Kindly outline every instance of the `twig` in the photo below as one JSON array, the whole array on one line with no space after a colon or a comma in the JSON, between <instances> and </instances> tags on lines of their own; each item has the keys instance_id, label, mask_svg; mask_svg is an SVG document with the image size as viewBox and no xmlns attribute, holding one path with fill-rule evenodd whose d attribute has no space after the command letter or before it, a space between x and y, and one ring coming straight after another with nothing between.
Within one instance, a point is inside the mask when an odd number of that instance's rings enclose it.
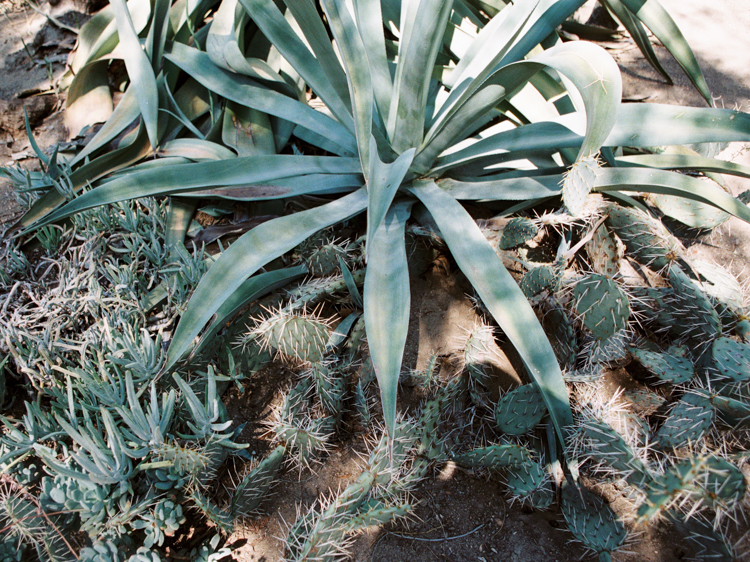
<instances>
[{"instance_id":1,"label":"twig","mask_svg":"<svg viewBox=\"0 0 750 562\"><path fill-rule=\"evenodd\" d=\"M43 11L31 0L25 0L33 10L44 16L52 23L62 29L67 30L75 34L79 34L79 29L74 28L66 25L61 22L53 16Z\"/></svg>"},{"instance_id":2,"label":"twig","mask_svg":"<svg viewBox=\"0 0 750 562\"><path fill-rule=\"evenodd\" d=\"M476 532L487 524L483 523L472 530L462 534L449 537L441 538L424 538L412 536L398 534L389 531L388 533L399 538L407 539L426 542L437 542L453 540L465 537L470 535Z\"/></svg>"}]
</instances>

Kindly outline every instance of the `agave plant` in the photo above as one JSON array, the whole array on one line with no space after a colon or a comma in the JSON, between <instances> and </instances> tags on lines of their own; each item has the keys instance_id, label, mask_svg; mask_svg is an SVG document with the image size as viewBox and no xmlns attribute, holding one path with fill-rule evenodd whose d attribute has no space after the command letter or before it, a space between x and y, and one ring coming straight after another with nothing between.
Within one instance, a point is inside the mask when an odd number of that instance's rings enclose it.
<instances>
[{"instance_id":1,"label":"agave plant","mask_svg":"<svg viewBox=\"0 0 750 562\"><path fill-rule=\"evenodd\" d=\"M300 0L222 0L208 25L203 21L212 4L158 1L152 7L114 0L84 35L75 64L74 101L86 87L83 77L102 72L100 57L117 43L131 84L106 125L64 169L44 154L47 185L57 185L64 176L68 190L50 189L20 222L18 228L38 228L99 205L146 196L172 196L166 243L180 243L198 197L260 202L314 194L325 203L270 220L244 234L218 257L197 287L173 335L163 372L174 370L206 327L209 333L253 294L281 279L255 275L267 265L323 229L359 215L366 215L366 271L364 285L364 314L368 344L380 388L386 424L391 435L395 424L397 383L408 329L410 294L404 228L413 217L442 238L479 297L519 353L530 376L538 386L560 445L573 420L561 369L535 312L462 201L510 213L540 205L560 207L569 218L585 215L587 202L594 192L632 202L633 192L679 196L750 221L748 208L717 186L678 172L682 170L747 174L734 165L696 155L660 155L648 147L750 140L750 115L737 111L621 103L621 78L617 64L601 47L581 41L563 43L554 31L584 0L457 1L433 0ZM645 33L643 23L668 42L704 96L711 99L694 58L654 0L605 1L634 34ZM140 127L124 136L115 151L101 150L138 118ZM65 204L64 195L94 186ZM160 158L137 165L146 155Z\"/></svg>"}]
</instances>

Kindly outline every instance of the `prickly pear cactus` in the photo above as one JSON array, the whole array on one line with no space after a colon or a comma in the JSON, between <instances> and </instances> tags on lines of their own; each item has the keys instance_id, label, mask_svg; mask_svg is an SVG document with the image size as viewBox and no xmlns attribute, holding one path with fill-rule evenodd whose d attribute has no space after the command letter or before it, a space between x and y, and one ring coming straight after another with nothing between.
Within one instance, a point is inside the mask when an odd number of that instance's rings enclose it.
<instances>
[{"instance_id":1,"label":"prickly pear cactus","mask_svg":"<svg viewBox=\"0 0 750 562\"><path fill-rule=\"evenodd\" d=\"M695 370L692 362L686 357L667 353L663 353L641 349L633 348L630 351L632 356L651 373L661 381L676 385L684 384L691 380L695 374Z\"/></svg>"},{"instance_id":2,"label":"prickly pear cactus","mask_svg":"<svg viewBox=\"0 0 750 562\"><path fill-rule=\"evenodd\" d=\"M710 371L711 378L720 381L747 381L750 377L750 344L737 342L727 337L720 337L714 340L711 348L712 368Z\"/></svg>"},{"instance_id":3,"label":"prickly pear cactus","mask_svg":"<svg viewBox=\"0 0 750 562\"><path fill-rule=\"evenodd\" d=\"M520 445L512 444L498 444L475 449L461 454L456 454L452 456L453 460L458 464L470 468L486 468L492 470L500 470L507 467L527 463L530 458L530 454L528 450Z\"/></svg>"},{"instance_id":4,"label":"prickly pear cactus","mask_svg":"<svg viewBox=\"0 0 750 562\"><path fill-rule=\"evenodd\" d=\"M555 498L555 494L550 476L545 466L538 462L530 462L510 467L505 474L507 488L511 501L518 501L535 509L546 509L552 504Z\"/></svg>"},{"instance_id":5,"label":"prickly pear cactus","mask_svg":"<svg viewBox=\"0 0 750 562\"><path fill-rule=\"evenodd\" d=\"M584 157L575 162L566 173L563 180L562 187L563 201L569 213L574 217L579 216L584 208L587 197L595 185L596 176L599 165L595 156Z\"/></svg>"},{"instance_id":6,"label":"prickly pear cactus","mask_svg":"<svg viewBox=\"0 0 750 562\"><path fill-rule=\"evenodd\" d=\"M578 281L575 286L573 296L577 313L581 316L584 324L597 339L606 339L625 327L630 314L629 300L627 296L617 283L610 278L599 274L591 274Z\"/></svg>"},{"instance_id":7,"label":"prickly pear cactus","mask_svg":"<svg viewBox=\"0 0 750 562\"><path fill-rule=\"evenodd\" d=\"M638 209L622 207L616 204L610 203L607 208L607 218L606 223L623 242L627 250L631 254L642 264L656 270L661 270L677 260L684 252L682 245L663 225L660 221Z\"/></svg>"},{"instance_id":8,"label":"prickly pear cactus","mask_svg":"<svg viewBox=\"0 0 750 562\"><path fill-rule=\"evenodd\" d=\"M331 334L331 329L328 322L314 317L283 313L272 315L258 324L252 333L267 346L271 347L284 355L295 359L299 361L312 363L321 361L325 353L327 344Z\"/></svg>"},{"instance_id":9,"label":"prickly pear cactus","mask_svg":"<svg viewBox=\"0 0 750 562\"><path fill-rule=\"evenodd\" d=\"M255 513L273 484L283 460L287 448L279 444L269 455L247 474L233 492L230 512L233 517L246 516Z\"/></svg>"},{"instance_id":10,"label":"prickly pear cactus","mask_svg":"<svg viewBox=\"0 0 750 562\"><path fill-rule=\"evenodd\" d=\"M547 412L541 393L535 384L525 384L505 394L498 402L495 409L495 421L500 430L510 435L522 435L532 430L541 420Z\"/></svg>"},{"instance_id":11,"label":"prickly pear cactus","mask_svg":"<svg viewBox=\"0 0 750 562\"><path fill-rule=\"evenodd\" d=\"M528 298L533 297L545 290L555 293L559 289L561 278L561 272L552 266L546 265L542 265L531 269L525 273L520 282L520 286L524 294Z\"/></svg>"},{"instance_id":12,"label":"prickly pear cactus","mask_svg":"<svg viewBox=\"0 0 750 562\"><path fill-rule=\"evenodd\" d=\"M668 279L673 290L668 302L674 322L672 326L672 330L678 338L696 341L700 345L722 335L722 326L721 321L709 298L699 285L691 280L678 265L674 264L668 269Z\"/></svg>"},{"instance_id":13,"label":"prickly pear cactus","mask_svg":"<svg viewBox=\"0 0 750 562\"><path fill-rule=\"evenodd\" d=\"M584 487L568 484L563 486L562 493L561 509L569 530L573 533L576 539L597 553L601 562L610 560L610 554L623 545L627 537L627 531L607 503Z\"/></svg>"},{"instance_id":14,"label":"prickly pear cactus","mask_svg":"<svg viewBox=\"0 0 750 562\"><path fill-rule=\"evenodd\" d=\"M674 449L697 443L713 424L714 410L710 400L698 394L689 393L683 396L681 400L673 406L667 418L655 435L655 440L663 449Z\"/></svg>"},{"instance_id":15,"label":"prickly pear cactus","mask_svg":"<svg viewBox=\"0 0 750 562\"><path fill-rule=\"evenodd\" d=\"M592 269L597 273L610 277L614 277L619 274L622 251L614 235L607 229L606 225L602 224L593 233L592 238L586 243L586 249Z\"/></svg>"},{"instance_id":16,"label":"prickly pear cactus","mask_svg":"<svg viewBox=\"0 0 750 562\"><path fill-rule=\"evenodd\" d=\"M539 226L529 219L522 217L517 217L512 219L508 222L503 230L499 243L499 248L503 250L509 250L534 238L539 232Z\"/></svg>"}]
</instances>

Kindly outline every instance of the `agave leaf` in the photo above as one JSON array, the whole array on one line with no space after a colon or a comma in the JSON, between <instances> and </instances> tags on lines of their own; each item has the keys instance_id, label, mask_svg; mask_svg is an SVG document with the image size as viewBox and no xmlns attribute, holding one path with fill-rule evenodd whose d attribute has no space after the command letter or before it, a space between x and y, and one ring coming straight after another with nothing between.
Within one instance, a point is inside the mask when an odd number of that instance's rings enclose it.
<instances>
[{"instance_id":1,"label":"agave leaf","mask_svg":"<svg viewBox=\"0 0 750 562\"><path fill-rule=\"evenodd\" d=\"M410 167L415 153L415 149L410 149L401 154L395 162L387 164L380 160L375 145L375 140L371 138L371 148L372 160L367 187L368 191L367 226L367 252L369 256L370 241L380 227L403 180Z\"/></svg>"},{"instance_id":2,"label":"agave leaf","mask_svg":"<svg viewBox=\"0 0 750 562\"><path fill-rule=\"evenodd\" d=\"M159 98L155 75L148 58L142 48L136 31L124 0L112 0L111 5L114 11L122 54L132 86L136 88L135 94L151 146L155 148L159 141L157 133L158 108Z\"/></svg>"},{"instance_id":3,"label":"agave leaf","mask_svg":"<svg viewBox=\"0 0 750 562\"><path fill-rule=\"evenodd\" d=\"M365 188L322 206L264 223L245 234L230 246L212 266L199 283L176 330L168 351L166 364L162 372L170 370L201 330L226 300L241 286L244 281L264 265L291 249L319 230L358 214L365 209L367 197Z\"/></svg>"},{"instance_id":4,"label":"agave leaf","mask_svg":"<svg viewBox=\"0 0 750 562\"><path fill-rule=\"evenodd\" d=\"M642 21L669 51L686 73L688 77L710 106L713 105L711 94L696 58L675 22L657 0L620 0L638 19Z\"/></svg>"},{"instance_id":5,"label":"agave leaf","mask_svg":"<svg viewBox=\"0 0 750 562\"><path fill-rule=\"evenodd\" d=\"M87 184L117 169L136 162L152 152L150 144L144 128L141 126L136 137L132 143L116 150L105 154L76 170L69 177L72 187L77 191ZM65 198L56 190L50 190L36 202L28 212L14 225L13 230L25 228L49 214L53 210L65 202Z\"/></svg>"},{"instance_id":6,"label":"agave leaf","mask_svg":"<svg viewBox=\"0 0 750 562\"><path fill-rule=\"evenodd\" d=\"M328 75L321 63L301 40L292 27L285 19L274 3L263 0L240 0L241 4L265 36L298 73L326 105L341 124L350 132L354 133L354 126L347 100L343 99L327 79ZM313 33L305 22L296 21L300 25L308 29L308 33Z\"/></svg>"},{"instance_id":7,"label":"agave leaf","mask_svg":"<svg viewBox=\"0 0 750 562\"><path fill-rule=\"evenodd\" d=\"M183 242L190 223L197 207L197 202L177 197L170 197L169 201L169 205L165 222L166 231L164 236L165 238L165 246L169 248L175 245Z\"/></svg>"},{"instance_id":8,"label":"agave leaf","mask_svg":"<svg viewBox=\"0 0 750 562\"><path fill-rule=\"evenodd\" d=\"M110 61L102 60L88 64L79 71L69 88L65 106L64 123L72 135L77 135L84 127L99 122L106 122L113 112L113 103L108 81L107 73Z\"/></svg>"},{"instance_id":9,"label":"agave leaf","mask_svg":"<svg viewBox=\"0 0 750 562\"><path fill-rule=\"evenodd\" d=\"M74 157L71 161L71 166L83 161L88 156L111 141L123 131L138 117L139 113L138 103L135 94L135 90L132 86L127 89L108 119L92 139L88 143L81 152Z\"/></svg>"},{"instance_id":10,"label":"agave leaf","mask_svg":"<svg viewBox=\"0 0 750 562\"><path fill-rule=\"evenodd\" d=\"M180 157L192 160L230 160L236 157L236 154L224 146L207 140L192 138L179 138L164 143L157 151L157 155L162 158L175 157Z\"/></svg>"},{"instance_id":11,"label":"agave leaf","mask_svg":"<svg viewBox=\"0 0 750 562\"><path fill-rule=\"evenodd\" d=\"M295 123L313 131L333 141L350 154L356 154L356 141L349 131L336 121L292 98L260 86L248 78L241 75L231 73L213 65L207 55L195 49L174 43L170 52L164 56L211 91L215 92L227 99L243 105Z\"/></svg>"},{"instance_id":12,"label":"agave leaf","mask_svg":"<svg viewBox=\"0 0 750 562\"><path fill-rule=\"evenodd\" d=\"M389 116L393 85L387 57L381 5L380 0L354 0L354 8L356 21L368 60L374 98L381 116Z\"/></svg>"},{"instance_id":13,"label":"agave leaf","mask_svg":"<svg viewBox=\"0 0 750 562\"><path fill-rule=\"evenodd\" d=\"M666 79L669 84L673 84L673 80L663 67L654 50L649 36L647 31L639 19L634 16L620 0L601 0L601 3L609 9L626 29L639 48L641 52L654 69Z\"/></svg>"},{"instance_id":14,"label":"agave leaf","mask_svg":"<svg viewBox=\"0 0 750 562\"><path fill-rule=\"evenodd\" d=\"M225 186L252 184L285 177L316 173L353 173L359 171L359 162L353 158L282 155L260 155L227 160L209 161L162 167L135 172L116 178L78 197L63 207L45 217L37 226L42 226L90 208L110 203L149 196L183 193L218 185Z\"/></svg>"},{"instance_id":15,"label":"agave leaf","mask_svg":"<svg viewBox=\"0 0 750 562\"><path fill-rule=\"evenodd\" d=\"M562 179L562 175L556 174L551 176L507 178L503 179L495 179L480 181L462 181L449 178L438 180L438 186L454 198L460 200L489 200L508 201L534 199L541 199L561 195L560 183Z\"/></svg>"},{"instance_id":16,"label":"agave leaf","mask_svg":"<svg viewBox=\"0 0 750 562\"><path fill-rule=\"evenodd\" d=\"M169 13L171 5L170 0L155 0L154 3L153 15L145 44L145 50L148 57L151 62L154 73L158 75L162 62L163 53L169 27Z\"/></svg>"},{"instance_id":17,"label":"agave leaf","mask_svg":"<svg viewBox=\"0 0 750 562\"><path fill-rule=\"evenodd\" d=\"M410 190L425 205L440 229L441 234L458 265L472 284L480 297L520 355L530 376L540 389L561 446L565 445L565 430L573 425L573 420L565 384L554 352L534 312L520 289L472 218L456 200L431 181L414 182Z\"/></svg>"},{"instance_id":18,"label":"agave leaf","mask_svg":"<svg viewBox=\"0 0 750 562\"><path fill-rule=\"evenodd\" d=\"M498 14L481 30L450 74L444 78L445 85L452 89L450 94L441 107L425 137L424 144L428 143L439 131L444 123L455 113L455 109L461 105L476 92L508 50L538 4L538 0L513 4Z\"/></svg>"},{"instance_id":19,"label":"agave leaf","mask_svg":"<svg viewBox=\"0 0 750 562\"><path fill-rule=\"evenodd\" d=\"M375 231L368 244L369 257L364 286L364 314L367 339L374 369L379 385L384 418L390 437L394 438L398 381L408 329L410 309L410 290L407 258L405 248L405 224L410 214L411 202L397 202L390 209L383 222Z\"/></svg>"},{"instance_id":20,"label":"agave leaf","mask_svg":"<svg viewBox=\"0 0 750 562\"><path fill-rule=\"evenodd\" d=\"M401 37L399 43L398 60L390 109L387 124L388 135L395 151L400 154L410 148L419 146L423 141L428 89L436 57L451 9L452 3L441 0L404 0L402 7Z\"/></svg>"},{"instance_id":21,"label":"agave leaf","mask_svg":"<svg viewBox=\"0 0 750 562\"><path fill-rule=\"evenodd\" d=\"M616 162L621 165L685 171L695 171L707 173L723 173L741 177L750 178L750 167L718 159L704 157L699 155L681 154L644 154L637 155L617 157Z\"/></svg>"},{"instance_id":22,"label":"agave leaf","mask_svg":"<svg viewBox=\"0 0 750 562\"><path fill-rule=\"evenodd\" d=\"M595 190L600 192L617 191L636 191L679 196L707 204L737 217L750 223L750 209L744 204L720 188L709 182L705 182L689 176L669 171L640 168L603 168L598 171L595 183Z\"/></svg>"},{"instance_id":23,"label":"agave leaf","mask_svg":"<svg viewBox=\"0 0 750 562\"><path fill-rule=\"evenodd\" d=\"M370 160L378 157L371 144L374 96L367 54L363 43L353 19L347 7L342 0L323 0L322 5L343 60L350 89L356 137L362 169L369 174L371 167ZM310 0L295 0L295 3L305 3ZM366 175L368 182L370 178Z\"/></svg>"}]
</instances>

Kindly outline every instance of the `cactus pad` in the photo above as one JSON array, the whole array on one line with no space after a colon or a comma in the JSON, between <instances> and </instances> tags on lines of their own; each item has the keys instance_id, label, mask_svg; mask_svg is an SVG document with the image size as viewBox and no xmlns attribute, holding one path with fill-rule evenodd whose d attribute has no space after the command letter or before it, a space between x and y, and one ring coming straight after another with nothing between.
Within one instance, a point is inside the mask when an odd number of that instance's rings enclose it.
<instances>
[{"instance_id":1,"label":"cactus pad","mask_svg":"<svg viewBox=\"0 0 750 562\"><path fill-rule=\"evenodd\" d=\"M520 287L527 298L530 298L545 290L555 293L559 288L561 277L561 272L549 265L543 265L531 269L524 274L520 282Z\"/></svg>"},{"instance_id":2,"label":"cactus pad","mask_svg":"<svg viewBox=\"0 0 750 562\"><path fill-rule=\"evenodd\" d=\"M563 201L570 215L576 217L580 215L585 205L586 199L594 186L596 178L596 173L599 167L596 157L584 157L575 162L567 172L563 180L562 187Z\"/></svg>"},{"instance_id":3,"label":"cactus pad","mask_svg":"<svg viewBox=\"0 0 750 562\"><path fill-rule=\"evenodd\" d=\"M668 417L656 434L655 439L662 448L678 448L683 447L691 443L695 443L702 438L713 422L714 409L709 399L697 394L687 394L673 406Z\"/></svg>"},{"instance_id":4,"label":"cactus pad","mask_svg":"<svg viewBox=\"0 0 750 562\"><path fill-rule=\"evenodd\" d=\"M574 289L575 309L582 318L584 324L597 339L606 339L625 327L630 313L629 301L627 296L613 280L600 274L592 274L578 281Z\"/></svg>"},{"instance_id":5,"label":"cactus pad","mask_svg":"<svg viewBox=\"0 0 750 562\"><path fill-rule=\"evenodd\" d=\"M509 250L534 238L539 233L539 227L529 219L524 217L515 217L509 221L503 229L501 238L499 244L499 248L503 250Z\"/></svg>"},{"instance_id":6,"label":"cactus pad","mask_svg":"<svg viewBox=\"0 0 750 562\"><path fill-rule=\"evenodd\" d=\"M713 342L711 350L713 365L711 375L723 380L744 381L750 379L750 344L737 342L727 337L720 337Z\"/></svg>"},{"instance_id":7,"label":"cactus pad","mask_svg":"<svg viewBox=\"0 0 750 562\"><path fill-rule=\"evenodd\" d=\"M602 224L594 232L592 238L586 243L586 251L589 257L592 269L597 273L610 277L615 277L619 272L622 255L621 249L616 239L609 231L606 226Z\"/></svg>"},{"instance_id":8,"label":"cactus pad","mask_svg":"<svg viewBox=\"0 0 750 562\"><path fill-rule=\"evenodd\" d=\"M563 487L561 509L569 529L577 540L600 555L610 553L624 544L628 532L607 503L584 487L578 487L568 484Z\"/></svg>"},{"instance_id":9,"label":"cactus pad","mask_svg":"<svg viewBox=\"0 0 750 562\"><path fill-rule=\"evenodd\" d=\"M472 450L464 453L453 455L453 460L459 465L471 468L486 468L492 470L500 470L512 466L528 463L530 456L528 450L520 445L510 444L498 444Z\"/></svg>"},{"instance_id":10,"label":"cactus pad","mask_svg":"<svg viewBox=\"0 0 750 562\"><path fill-rule=\"evenodd\" d=\"M323 357L331 332L328 322L313 317L293 315L282 313L270 317L263 321L253 330L253 334L265 344L286 356L305 362L319 362Z\"/></svg>"},{"instance_id":11,"label":"cactus pad","mask_svg":"<svg viewBox=\"0 0 750 562\"><path fill-rule=\"evenodd\" d=\"M630 354L649 371L661 381L676 385L683 384L691 380L695 373L694 367L692 363L688 358L667 353L662 353L633 348Z\"/></svg>"},{"instance_id":12,"label":"cactus pad","mask_svg":"<svg viewBox=\"0 0 750 562\"><path fill-rule=\"evenodd\" d=\"M533 429L541 420L547 411L541 393L535 384L525 384L505 394L499 401L495 409L495 421L502 432L512 435L522 435Z\"/></svg>"},{"instance_id":13,"label":"cactus pad","mask_svg":"<svg viewBox=\"0 0 750 562\"><path fill-rule=\"evenodd\" d=\"M611 203L608 208L608 216L606 223L622 241L629 253L633 254L639 262L654 269L660 270L676 260L684 251L680 242L666 230L662 223L644 212L634 208L627 208Z\"/></svg>"},{"instance_id":14,"label":"cactus pad","mask_svg":"<svg viewBox=\"0 0 750 562\"><path fill-rule=\"evenodd\" d=\"M531 462L509 468L506 473L506 483L512 500L528 504L535 509L545 509L551 505L555 496L548 473L540 463Z\"/></svg>"}]
</instances>

